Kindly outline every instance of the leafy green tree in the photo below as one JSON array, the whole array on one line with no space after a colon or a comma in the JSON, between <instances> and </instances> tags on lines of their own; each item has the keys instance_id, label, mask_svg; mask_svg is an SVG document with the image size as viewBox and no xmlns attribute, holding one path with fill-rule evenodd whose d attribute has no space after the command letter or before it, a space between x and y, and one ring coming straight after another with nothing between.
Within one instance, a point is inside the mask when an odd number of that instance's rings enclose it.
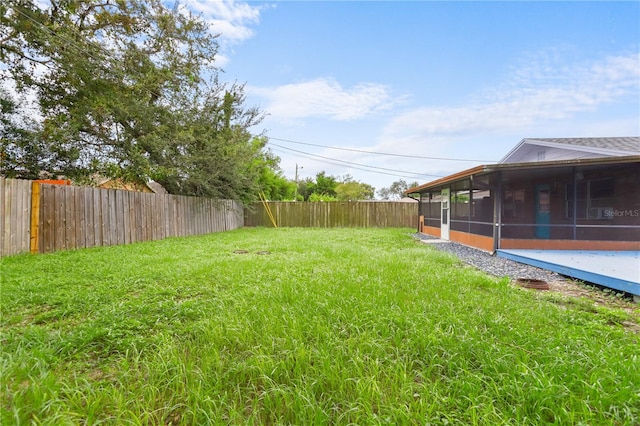
<instances>
[{"instance_id":1,"label":"leafy green tree","mask_svg":"<svg viewBox=\"0 0 640 426\"><path fill-rule=\"evenodd\" d=\"M281 171L277 171L271 168L265 167L262 171L260 178L260 185L264 188L263 192L268 200L277 201L281 201L294 200L295 194L295 183L283 176Z\"/></svg>"},{"instance_id":2,"label":"leafy green tree","mask_svg":"<svg viewBox=\"0 0 640 426\"><path fill-rule=\"evenodd\" d=\"M298 182L298 193L304 201L332 201L369 200L374 198L375 188L370 185L356 181L349 175L339 178L328 175L323 170L316 175L315 180L311 178L307 178Z\"/></svg>"},{"instance_id":3,"label":"leafy green tree","mask_svg":"<svg viewBox=\"0 0 640 426\"><path fill-rule=\"evenodd\" d=\"M172 193L211 196L249 200L257 195L259 177L268 161L262 140L251 135L248 129L260 123L263 116L258 109L245 107L244 86L237 84L224 84L218 79L219 71L214 65L219 45L205 22L177 6L169 9L162 0L51 0L49 9L40 7L40 3L32 0L9 0L0 4L0 59L19 91L35 90L43 119L36 133L22 134L16 130L27 130L25 126L9 129L14 137L3 149L3 160L9 162L8 170L21 170L32 177L40 168L81 180L95 173L132 180L156 179ZM48 160L34 163L33 157L42 157ZM2 105L8 105L4 91Z\"/></svg>"},{"instance_id":4,"label":"leafy green tree","mask_svg":"<svg viewBox=\"0 0 640 426\"><path fill-rule=\"evenodd\" d=\"M356 181L349 175L346 175L338 184L335 189L337 196L336 195L337 200L342 201L371 200L374 199L375 188L370 185Z\"/></svg>"},{"instance_id":5,"label":"leafy green tree","mask_svg":"<svg viewBox=\"0 0 640 426\"><path fill-rule=\"evenodd\" d=\"M228 90L223 94L212 91L199 97L200 102L175 114L171 119L166 121L160 132L151 136L159 139L158 144L164 140L169 142L163 151L154 151L151 158L155 167L150 171L150 176L165 187L170 193L238 199L249 201L256 199L260 190L259 181L262 168L270 166L273 162L265 148L266 142L265 138L253 137L242 124L234 125L234 121L253 120L254 111L245 111L237 107L242 103L241 86L232 94ZM154 147L156 141L151 141L149 145Z\"/></svg>"},{"instance_id":6,"label":"leafy green tree","mask_svg":"<svg viewBox=\"0 0 640 426\"><path fill-rule=\"evenodd\" d=\"M308 201L310 196L314 193L315 186L316 186L315 182L312 178L308 177L298 181L298 197L300 197L302 201Z\"/></svg>"},{"instance_id":7,"label":"leafy green tree","mask_svg":"<svg viewBox=\"0 0 640 426\"><path fill-rule=\"evenodd\" d=\"M327 176L325 172L323 171L316 174L316 179L308 178L298 181L298 195L305 201L310 201L313 194L316 194L314 200L319 201L319 195L322 200L327 201L331 199L335 200L337 195L336 190L338 183L337 179L333 176Z\"/></svg>"},{"instance_id":8,"label":"leafy green tree","mask_svg":"<svg viewBox=\"0 0 640 426\"><path fill-rule=\"evenodd\" d=\"M390 187L384 187L377 191L377 195L383 200L399 200L404 197L404 192L409 189L419 185L420 184L416 181L408 183L402 179L393 182Z\"/></svg>"},{"instance_id":9,"label":"leafy green tree","mask_svg":"<svg viewBox=\"0 0 640 426\"><path fill-rule=\"evenodd\" d=\"M268 200L278 201L294 199L296 186L295 182L289 180L284 176L282 171L279 166L279 158L268 152L263 159L256 160L256 167L260 172L258 180L258 190L262 192Z\"/></svg>"},{"instance_id":10,"label":"leafy green tree","mask_svg":"<svg viewBox=\"0 0 640 426\"><path fill-rule=\"evenodd\" d=\"M17 103L5 89L0 86L0 175L11 178L37 179L42 171L50 167L56 160L53 154L47 150L47 146L39 139L38 124L22 115Z\"/></svg>"},{"instance_id":11,"label":"leafy green tree","mask_svg":"<svg viewBox=\"0 0 640 426\"><path fill-rule=\"evenodd\" d=\"M316 179L315 184L313 188L313 193L315 193L331 197L336 197L336 192L335 190L338 184L337 179L333 176L327 176L325 172L322 171L316 174Z\"/></svg>"}]
</instances>

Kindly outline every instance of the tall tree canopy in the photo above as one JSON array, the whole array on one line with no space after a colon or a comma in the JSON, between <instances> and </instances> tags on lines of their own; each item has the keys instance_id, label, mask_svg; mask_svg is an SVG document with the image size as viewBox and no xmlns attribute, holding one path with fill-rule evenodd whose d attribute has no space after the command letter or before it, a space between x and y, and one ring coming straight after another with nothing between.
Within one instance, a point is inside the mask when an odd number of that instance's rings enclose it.
<instances>
[{"instance_id":1,"label":"tall tree canopy","mask_svg":"<svg viewBox=\"0 0 640 426\"><path fill-rule=\"evenodd\" d=\"M162 0L50 0L50 6L45 8L35 0L8 0L0 5L0 60L3 64L0 118L2 138L2 174L14 177L36 177L42 170L83 180L96 173L131 180L153 179L164 185L171 193L220 197L250 200L257 192L262 168L273 166L274 160L264 148L267 140L252 135L248 129L260 123L263 115L258 109L245 106L244 85L222 83L215 65L218 43L205 23L178 5L169 9ZM36 121L16 120L16 102L11 93L33 93L39 108Z\"/></svg>"},{"instance_id":2,"label":"tall tree canopy","mask_svg":"<svg viewBox=\"0 0 640 426\"><path fill-rule=\"evenodd\" d=\"M305 201L335 200L337 195L335 190L338 184L337 178L333 176L327 175L325 171L322 171L318 173L317 172L315 182L311 177L298 182L298 193L302 196Z\"/></svg>"},{"instance_id":3,"label":"tall tree canopy","mask_svg":"<svg viewBox=\"0 0 640 426\"><path fill-rule=\"evenodd\" d=\"M418 186L420 184L416 181L409 183L401 179L393 182L389 187L384 187L377 191L378 196L383 200L399 200L404 197L404 192L411 188Z\"/></svg>"},{"instance_id":4,"label":"tall tree canopy","mask_svg":"<svg viewBox=\"0 0 640 426\"><path fill-rule=\"evenodd\" d=\"M371 185L354 180L351 175L345 175L338 184L335 189L337 196L337 200L342 201L374 200L375 188Z\"/></svg>"},{"instance_id":5,"label":"tall tree canopy","mask_svg":"<svg viewBox=\"0 0 640 426\"><path fill-rule=\"evenodd\" d=\"M340 178L328 175L323 171L317 173L315 181L310 177L298 182L298 192L305 201L347 201L370 200L374 198L375 188L368 184L356 181L348 174Z\"/></svg>"}]
</instances>

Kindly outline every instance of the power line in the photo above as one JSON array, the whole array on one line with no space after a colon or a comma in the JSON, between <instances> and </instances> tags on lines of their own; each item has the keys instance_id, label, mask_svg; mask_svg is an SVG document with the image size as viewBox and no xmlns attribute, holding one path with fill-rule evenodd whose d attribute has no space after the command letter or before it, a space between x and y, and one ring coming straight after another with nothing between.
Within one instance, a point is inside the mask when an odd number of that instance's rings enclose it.
<instances>
[{"instance_id":1,"label":"power line","mask_svg":"<svg viewBox=\"0 0 640 426\"><path fill-rule=\"evenodd\" d=\"M392 172L406 173L411 174L418 176L433 177L442 177L442 175L438 175L414 172L403 170L392 169L361 164L318 155L306 152L293 149L269 142L270 145L286 150L306 155L310 157L320 158L324 160L328 160L335 163L347 164L348 165L367 169L359 169L363 170L372 172L381 173L383 172L377 172L376 170L380 170ZM382 173L384 174L391 174L389 173ZM375 170L369 170L374 168Z\"/></svg>"},{"instance_id":2,"label":"power line","mask_svg":"<svg viewBox=\"0 0 640 426\"><path fill-rule=\"evenodd\" d=\"M290 148L275 144L270 140L276 140L284 142L330 149L378 155L417 159L424 159L450 161L474 162L479 163L484 161L479 160L448 158L386 153L316 144L271 137L268 144L315 159L333 164L346 164L355 169L368 172L414 179L420 176L429 177L442 177L442 175L427 174L372 166L322 156ZM55 31L27 14L14 5L12 5L12 9L16 12L48 32L53 36L63 41L77 53L86 55L98 62L100 68L123 78L125 77L124 71L116 68L100 64L102 58L97 58L92 52L85 50L84 46L79 45L76 41L61 34ZM93 47L105 54L106 58L111 60L115 59L112 52L108 50L98 43L91 43ZM159 93L144 87L143 91L160 98ZM71 27L70 30L77 35L81 35L75 28ZM397 175L397 173L408 173L416 176ZM383 171L396 172L396 173L387 173Z\"/></svg>"},{"instance_id":3,"label":"power line","mask_svg":"<svg viewBox=\"0 0 640 426\"><path fill-rule=\"evenodd\" d=\"M67 46L73 47L76 52L90 56L93 60L100 60L91 54L89 51L85 51L83 46L79 45L76 41L70 38L64 36L60 33L50 28L27 14L14 5L11 6L13 10L27 19L38 26L39 26L48 32L55 37L61 39L67 43ZM92 43L94 47L98 48L100 50L110 56L111 52L107 51L104 47L98 44ZM82 36L74 27L67 28L77 35Z\"/></svg>"},{"instance_id":4,"label":"power line","mask_svg":"<svg viewBox=\"0 0 640 426\"><path fill-rule=\"evenodd\" d=\"M322 156L310 153L289 148L277 144L269 143L273 146L276 146L282 149L294 152L305 154L312 157L316 157L340 163L362 167L374 169L381 170L404 173L408 173L417 175L422 176L428 176L443 177L441 176L414 172L410 172L405 170L401 170L385 168L361 164L337 159L329 157Z\"/></svg>"},{"instance_id":5,"label":"power line","mask_svg":"<svg viewBox=\"0 0 640 426\"><path fill-rule=\"evenodd\" d=\"M351 169L360 170L365 172L397 177L411 179L417 179L417 176L409 176L401 174L395 173L389 173L385 172L366 169L355 166L349 166ZM318 159L312 155L300 154L303 158L307 158L313 161L334 165L343 166L345 165L338 163L334 161ZM275 153L276 152L286 153L286 151L278 149L274 149Z\"/></svg>"},{"instance_id":6,"label":"power line","mask_svg":"<svg viewBox=\"0 0 640 426\"><path fill-rule=\"evenodd\" d=\"M364 153L368 154L390 156L407 158L418 159L440 160L445 161L475 162L476 163L490 163L496 161L483 160L463 159L440 157L420 156L416 155L398 154L379 152L362 150L356 149L331 146L297 141L272 137L267 138L284 142L318 147L330 149L354 152Z\"/></svg>"}]
</instances>

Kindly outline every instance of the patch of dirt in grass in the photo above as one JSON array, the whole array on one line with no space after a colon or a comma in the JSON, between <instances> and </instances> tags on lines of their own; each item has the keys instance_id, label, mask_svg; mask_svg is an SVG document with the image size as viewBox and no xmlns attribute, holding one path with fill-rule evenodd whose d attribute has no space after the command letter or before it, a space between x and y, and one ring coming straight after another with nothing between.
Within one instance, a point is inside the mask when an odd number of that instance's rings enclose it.
<instances>
[{"instance_id":1,"label":"patch of dirt in grass","mask_svg":"<svg viewBox=\"0 0 640 426\"><path fill-rule=\"evenodd\" d=\"M621 323L626 329L640 334L640 305L622 293L615 292L608 289L601 289L568 279L552 281L548 283L550 288L544 292L554 292L570 299L578 299L590 301L596 307L603 307L623 310L629 314L630 319ZM533 292L538 290L529 290Z\"/></svg>"},{"instance_id":2,"label":"patch of dirt in grass","mask_svg":"<svg viewBox=\"0 0 640 426\"><path fill-rule=\"evenodd\" d=\"M630 330L636 333L640 334L640 325L638 322L624 321L622 324L625 328Z\"/></svg>"},{"instance_id":3,"label":"patch of dirt in grass","mask_svg":"<svg viewBox=\"0 0 640 426\"><path fill-rule=\"evenodd\" d=\"M104 379L106 374L103 370L99 369L93 369L95 370L90 370L87 374L87 376L91 381L96 382L100 381Z\"/></svg>"},{"instance_id":4,"label":"patch of dirt in grass","mask_svg":"<svg viewBox=\"0 0 640 426\"><path fill-rule=\"evenodd\" d=\"M568 296L588 298L598 305L621 308L629 312L640 311L640 304L635 303L631 300L623 297L617 297L616 293L604 291L594 287L588 286L572 280L558 280L550 283L550 291L556 291Z\"/></svg>"},{"instance_id":5,"label":"patch of dirt in grass","mask_svg":"<svg viewBox=\"0 0 640 426\"><path fill-rule=\"evenodd\" d=\"M238 254L247 254L251 253L247 250L239 249L238 250L234 250L233 253ZM262 250L260 251L256 251L255 254L260 255L268 255L272 253L270 251L266 251Z\"/></svg>"},{"instance_id":6,"label":"patch of dirt in grass","mask_svg":"<svg viewBox=\"0 0 640 426\"><path fill-rule=\"evenodd\" d=\"M5 324L2 325L8 329L23 328L32 325L40 325L49 324L62 321L56 307L54 306L44 304L25 307L20 310L16 310L15 314L9 317L5 317Z\"/></svg>"}]
</instances>

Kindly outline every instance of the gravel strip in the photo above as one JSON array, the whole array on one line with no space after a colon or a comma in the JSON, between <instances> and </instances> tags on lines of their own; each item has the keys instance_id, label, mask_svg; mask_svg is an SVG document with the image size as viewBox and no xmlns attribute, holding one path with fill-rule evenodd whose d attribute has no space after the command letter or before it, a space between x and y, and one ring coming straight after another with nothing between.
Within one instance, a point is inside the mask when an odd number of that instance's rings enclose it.
<instances>
[{"instance_id":1,"label":"gravel strip","mask_svg":"<svg viewBox=\"0 0 640 426\"><path fill-rule=\"evenodd\" d=\"M506 259L495 256L483 251L457 243L448 241L430 242L429 245L441 251L447 252L456 256L464 262L473 266L491 275L498 277L509 277L513 279L521 278L542 280L550 283L552 282L565 281L564 277L556 273L547 270ZM433 240L438 239L422 234L411 234L415 238L422 241Z\"/></svg>"}]
</instances>

